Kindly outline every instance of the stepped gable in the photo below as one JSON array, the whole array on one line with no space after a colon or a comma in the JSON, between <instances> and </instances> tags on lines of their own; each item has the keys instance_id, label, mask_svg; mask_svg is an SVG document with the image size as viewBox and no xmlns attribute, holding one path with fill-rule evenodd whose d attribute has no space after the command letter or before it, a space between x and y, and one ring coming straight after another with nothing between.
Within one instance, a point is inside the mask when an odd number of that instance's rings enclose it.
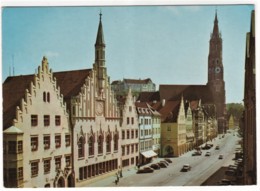
<instances>
[{"instance_id":1,"label":"stepped gable","mask_svg":"<svg viewBox=\"0 0 260 191\"><path fill-rule=\"evenodd\" d=\"M15 76L9 77L4 81L3 86L3 128L4 130L9 127L12 126L13 119L15 118L16 112L16 106L20 106L20 102L22 98L25 98L25 90L30 88L30 83L33 82L34 76L35 75L22 75L20 76Z\"/></svg>"},{"instance_id":2,"label":"stepped gable","mask_svg":"<svg viewBox=\"0 0 260 191\"><path fill-rule=\"evenodd\" d=\"M209 87L206 85L160 85L159 89L160 95L160 99L163 100L163 99L168 100L180 100L183 94L184 100L192 101L195 100L201 100L202 105L203 104L208 103L213 103L213 96L211 92Z\"/></svg>"},{"instance_id":3,"label":"stepped gable","mask_svg":"<svg viewBox=\"0 0 260 191\"><path fill-rule=\"evenodd\" d=\"M34 77L36 75L23 75L19 76L15 76L9 77L4 81L3 86L3 130L11 126L16 114L16 107L20 105L21 98L25 98L25 90L30 88L30 84L33 83ZM80 92L81 88L85 82L85 79L90 75L91 69L86 69L84 70L66 71L53 73L53 76L56 78L57 84L60 88L60 93L64 95L64 100L67 104L67 109L71 105L69 100L72 96L76 96Z\"/></svg>"}]
</instances>

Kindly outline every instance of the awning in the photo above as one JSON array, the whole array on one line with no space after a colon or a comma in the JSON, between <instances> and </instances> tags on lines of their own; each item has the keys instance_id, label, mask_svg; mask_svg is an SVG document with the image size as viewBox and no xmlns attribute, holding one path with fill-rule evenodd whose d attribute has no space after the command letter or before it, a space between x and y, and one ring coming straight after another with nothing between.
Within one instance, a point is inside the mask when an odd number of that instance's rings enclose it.
<instances>
[{"instance_id":1,"label":"awning","mask_svg":"<svg viewBox=\"0 0 260 191\"><path fill-rule=\"evenodd\" d=\"M147 151L140 153L146 158L150 158L158 155L153 151L151 150Z\"/></svg>"}]
</instances>

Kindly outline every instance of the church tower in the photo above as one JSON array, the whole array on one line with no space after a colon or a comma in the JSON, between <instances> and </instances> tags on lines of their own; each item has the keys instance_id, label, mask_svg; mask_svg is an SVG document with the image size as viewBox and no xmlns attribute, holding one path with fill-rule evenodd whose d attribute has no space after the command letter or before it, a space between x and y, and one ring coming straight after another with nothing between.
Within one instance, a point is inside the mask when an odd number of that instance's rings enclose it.
<instances>
[{"instance_id":1,"label":"church tower","mask_svg":"<svg viewBox=\"0 0 260 191\"><path fill-rule=\"evenodd\" d=\"M224 73L224 69L222 59L222 41L221 34L219 31L217 13L216 11L215 16L214 25L209 44L208 66L208 85L213 95L214 102L216 106L217 117L218 123L218 129L219 133L223 133L226 129L225 115L226 111L225 106L225 90Z\"/></svg>"},{"instance_id":2,"label":"church tower","mask_svg":"<svg viewBox=\"0 0 260 191\"><path fill-rule=\"evenodd\" d=\"M107 71L105 65L105 44L103 32L102 21L102 13L100 13L100 18L98 30L96 39L95 48L95 62L93 66L96 72L96 85L100 93L103 92L104 89L106 85L107 73Z\"/></svg>"}]
</instances>

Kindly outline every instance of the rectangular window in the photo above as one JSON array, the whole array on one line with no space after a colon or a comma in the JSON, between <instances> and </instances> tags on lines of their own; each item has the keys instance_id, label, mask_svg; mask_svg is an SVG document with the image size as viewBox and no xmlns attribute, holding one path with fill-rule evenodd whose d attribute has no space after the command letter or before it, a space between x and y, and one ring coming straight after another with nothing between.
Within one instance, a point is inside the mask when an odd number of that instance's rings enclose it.
<instances>
[{"instance_id":1,"label":"rectangular window","mask_svg":"<svg viewBox=\"0 0 260 191\"><path fill-rule=\"evenodd\" d=\"M48 135L44 135L43 142L45 151L46 150L50 148L50 136Z\"/></svg>"},{"instance_id":2,"label":"rectangular window","mask_svg":"<svg viewBox=\"0 0 260 191\"><path fill-rule=\"evenodd\" d=\"M71 164L71 156L69 155L65 157L66 167L69 167Z\"/></svg>"},{"instance_id":3,"label":"rectangular window","mask_svg":"<svg viewBox=\"0 0 260 191\"><path fill-rule=\"evenodd\" d=\"M55 135L55 147L57 148L61 147L61 135Z\"/></svg>"},{"instance_id":4,"label":"rectangular window","mask_svg":"<svg viewBox=\"0 0 260 191\"><path fill-rule=\"evenodd\" d=\"M133 140L134 136L134 130L131 130L131 137Z\"/></svg>"},{"instance_id":5,"label":"rectangular window","mask_svg":"<svg viewBox=\"0 0 260 191\"><path fill-rule=\"evenodd\" d=\"M23 180L23 167L19 167L18 170L18 180Z\"/></svg>"},{"instance_id":6,"label":"rectangular window","mask_svg":"<svg viewBox=\"0 0 260 191\"><path fill-rule=\"evenodd\" d=\"M134 145L131 145L131 153L134 153Z\"/></svg>"},{"instance_id":7,"label":"rectangular window","mask_svg":"<svg viewBox=\"0 0 260 191\"><path fill-rule=\"evenodd\" d=\"M136 130L136 138L138 138L138 130Z\"/></svg>"},{"instance_id":8,"label":"rectangular window","mask_svg":"<svg viewBox=\"0 0 260 191\"><path fill-rule=\"evenodd\" d=\"M38 149L38 137L31 137L31 151L37 151Z\"/></svg>"},{"instance_id":9,"label":"rectangular window","mask_svg":"<svg viewBox=\"0 0 260 191\"><path fill-rule=\"evenodd\" d=\"M34 177L38 176L38 168L39 170L38 166L38 162L31 162L31 176Z\"/></svg>"},{"instance_id":10,"label":"rectangular window","mask_svg":"<svg viewBox=\"0 0 260 191\"><path fill-rule=\"evenodd\" d=\"M131 123L134 124L134 117L131 118Z\"/></svg>"},{"instance_id":11,"label":"rectangular window","mask_svg":"<svg viewBox=\"0 0 260 191\"><path fill-rule=\"evenodd\" d=\"M83 180L84 170L83 166L82 168L81 166L79 169L79 180Z\"/></svg>"},{"instance_id":12,"label":"rectangular window","mask_svg":"<svg viewBox=\"0 0 260 191\"><path fill-rule=\"evenodd\" d=\"M16 141L8 141L8 153L11 154L15 154L16 152Z\"/></svg>"},{"instance_id":13,"label":"rectangular window","mask_svg":"<svg viewBox=\"0 0 260 191\"><path fill-rule=\"evenodd\" d=\"M31 115L31 126L37 126L38 124L38 116L36 115Z\"/></svg>"},{"instance_id":14,"label":"rectangular window","mask_svg":"<svg viewBox=\"0 0 260 191\"><path fill-rule=\"evenodd\" d=\"M61 116L57 115L55 117L55 124L56 126L60 126L61 124Z\"/></svg>"},{"instance_id":15,"label":"rectangular window","mask_svg":"<svg viewBox=\"0 0 260 191\"><path fill-rule=\"evenodd\" d=\"M57 157L56 159L55 157L55 164L56 170L59 169L61 169L61 157Z\"/></svg>"},{"instance_id":16,"label":"rectangular window","mask_svg":"<svg viewBox=\"0 0 260 191\"><path fill-rule=\"evenodd\" d=\"M130 137L130 132L131 131L127 130L127 139L131 138Z\"/></svg>"},{"instance_id":17,"label":"rectangular window","mask_svg":"<svg viewBox=\"0 0 260 191\"><path fill-rule=\"evenodd\" d=\"M50 124L50 116L48 115L44 115L44 126L49 126Z\"/></svg>"},{"instance_id":18,"label":"rectangular window","mask_svg":"<svg viewBox=\"0 0 260 191\"><path fill-rule=\"evenodd\" d=\"M65 139L66 147L70 146L70 135L68 133L66 136L65 134Z\"/></svg>"},{"instance_id":19,"label":"rectangular window","mask_svg":"<svg viewBox=\"0 0 260 191\"><path fill-rule=\"evenodd\" d=\"M136 144L136 152L138 152L138 144Z\"/></svg>"},{"instance_id":20,"label":"rectangular window","mask_svg":"<svg viewBox=\"0 0 260 191\"><path fill-rule=\"evenodd\" d=\"M18 141L18 153L22 153L23 151L23 141Z\"/></svg>"},{"instance_id":21,"label":"rectangular window","mask_svg":"<svg viewBox=\"0 0 260 191\"><path fill-rule=\"evenodd\" d=\"M50 159L46 159L45 161L44 159L44 174L46 174L50 172L51 166L51 160Z\"/></svg>"},{"instance_id":22,"label":"rectangular window","mask_svg":"<svg viewBox=\"0 0 260 191\"><path fill-rule=\"evenodd\" d=\"M131 153L130 152L130 145L127 145L127 154Z\"/></svg>"},{"instance_id":23,"label":"rectangular window","mask_svg":"<svg viewBox=\"0 0 260 191\"><path fill-rule=\"evenodd\" d=\"M125 154L125 146L122 146L122 156L126 155Z\"/></svg>"},{"instance_id":24,"label":"rectangular window","mask_svg":"<svg viewBox=\"0 0 260 191\"><path fill-rule=\"evenodd\" d=\"M122 134L122 139L125 139L125 131L123 129Z\"/></svg>"},{"instance_id":25,"label":"rectangular window","mask_svg":"<svg viewBox=\"0 0 260 191\"><path fill-rule=\"evenodd\" d=\"M127 124L129 124L129 117L127 117Z\"/></svg>"}]
</instances>

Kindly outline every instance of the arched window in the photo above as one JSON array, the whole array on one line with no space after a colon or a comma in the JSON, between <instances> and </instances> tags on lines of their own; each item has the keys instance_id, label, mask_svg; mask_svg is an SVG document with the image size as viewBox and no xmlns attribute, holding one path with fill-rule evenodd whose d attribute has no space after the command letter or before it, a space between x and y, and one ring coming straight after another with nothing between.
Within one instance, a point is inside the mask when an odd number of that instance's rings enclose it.
<instances>
[{"instance_id":1,"label":"arched window","mask_svg":"<svg viewBox=\"0 0 260 191\"><path fill-rule=\"evenodd\" d=\"M84 152L85 148L84 150L85 146L84 148L84 142L85 142L83 137L80 137L79 141L78 142L78 158L80 158L84 157Z\"/></svg>"},{"instance_id":2,"label":"arched window","mask_svg":"<svg viewBox=\"0 0 260 191\"><path fill-rule=\"evenodd\" d=\"M102 154L103 152L103 138L101 134L98 139L98 154Z\"/></svg>"},{"instance_id":3,"label":"arched window","mask_svg":"<svg viewBox=\"0 0 260 191\"><path fill-rule=\"evenodd\" d=\"M43 101L46 102L46 92L43 92Z\"/></svg>"},{"instance_id":4,"label":"arched window","mask_svg":"<svg viewBox=\"0 0 260 191\"><path fill-rule=\"evenodd\" d=\"M111 152L111 136L109 133L106 138L106 152Z\"/></svg>"},{"instance_id":5,"label":"arched window","mask_svg":"<svg viewBox=\"0 0 260 191\"><path fill-rule=\"evenodd\" d=\"M89 154L90 156L94 155L94 138L95 137L91 136L90 136L89 141L88 145L89 143L89 149L88 147L89 151Z\"/></svg>"},{"instance_id":6,"label":"arched window","mask_svg":"<svg viewBox=\"0 0 260 191\"><path fill-rule=\"evenodd\" d=\"M114 150L117 151L118 149L118 142L119 136L118 138L118 134L117 132L114 136Z\"/></svg>"}]
</instances>

